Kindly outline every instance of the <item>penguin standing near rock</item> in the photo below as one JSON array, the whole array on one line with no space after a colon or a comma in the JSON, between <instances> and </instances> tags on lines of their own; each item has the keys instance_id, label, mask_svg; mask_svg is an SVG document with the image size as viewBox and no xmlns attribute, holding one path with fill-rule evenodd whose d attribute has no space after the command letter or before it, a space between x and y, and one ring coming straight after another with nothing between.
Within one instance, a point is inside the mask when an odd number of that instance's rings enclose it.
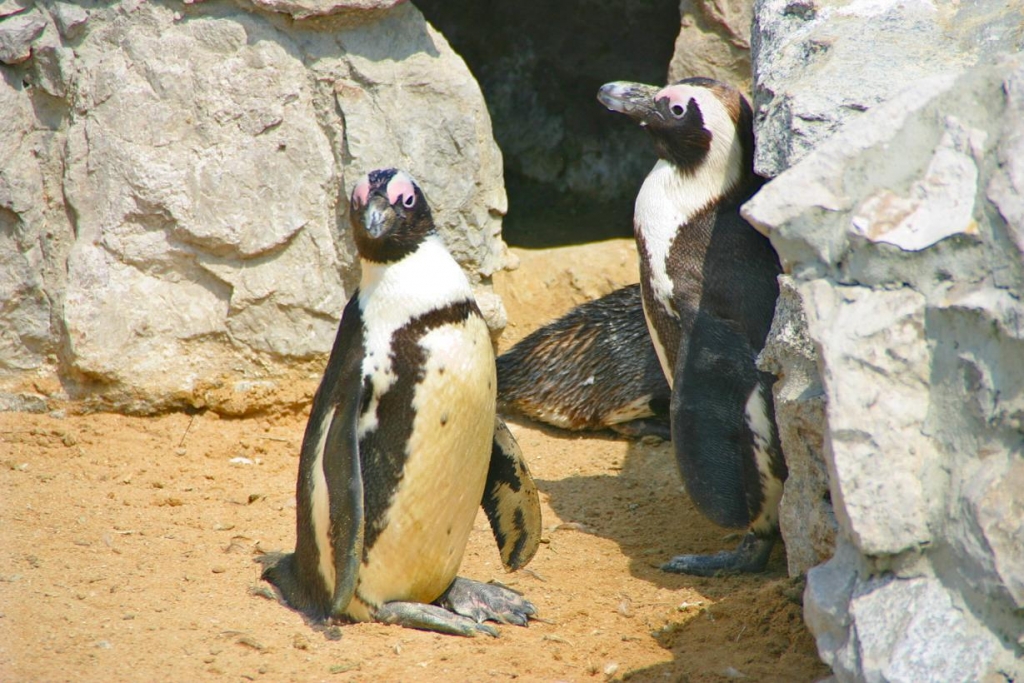
<instances>
[{"instance_id":1,"label":"penguin standing near rock","mask_svg":"<svg viewBox=\"0 0 1024 683\"><path fill-rule=\"evenodd\" d=\"M740 216L739 208L765 181L753 171L754 142L751 107L737 89L706 78L689 78L663 88L627 82L608 83L601 88L597 99L609 109L629 116L652 136L659 159L644 181L634 205L634 231L639 253L643 309L650 335L671 391L670 418L674 450L686 488L698 509L718 525L748 530L737 549L709 555L679 555L662 567L667 571L705 576L721 572L763 570L778 535L778 506L787 472L774 419L773 376L755 368L756 357L765 344L778 296L779 259L768 241Z\"/></svg>"},{"instance_id":2,"label":"penguin standing near rock","mask_svg":"<svg viewBox=\"0 0 1024 683\"><path fill-rule=\"evenodd\" d=\"M670 391L649 336L642 309L640 286L636 284L618 289L603 297L579 305L558 319L532 332L497 359L499 407L569 431L609 429L633 438L654 436L666 441L671 437L668 420Z\"/></svg>"},{"instance_id":3,"label":"penguin standing near rock","mask_svg":"<svg viewBox=\"0 0 1024 683\"><path fill-rule=\"evenodd\" d=\"M495 360L489 334L464 273L441 242L422 191L407 173L389 169L372 172L354 187L350 208L351 224L362 267L361 283L345 308L330 358L314 400L301 447L297 489L297 539L294 553L265 556L263 578L275 586L286 603L313 620L375 621L460 635L499 634L485 620L525 625L536 608L510 589L456 577L478 508L482 503L498 543L503 564L509 572L528 563L540 542L540 513L538 493L513 437L495 415L496 387Z\"/></svg>"}]
</instances>

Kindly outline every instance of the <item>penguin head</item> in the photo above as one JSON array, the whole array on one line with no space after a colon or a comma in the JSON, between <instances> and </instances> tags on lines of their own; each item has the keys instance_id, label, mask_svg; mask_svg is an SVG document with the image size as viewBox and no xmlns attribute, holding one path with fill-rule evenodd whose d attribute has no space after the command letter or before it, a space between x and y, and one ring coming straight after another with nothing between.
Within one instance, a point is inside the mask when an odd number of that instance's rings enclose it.
<instances>
[{"instance_id":1,"label":"penguin head","mask_svg":"<svg viewBox=\"0 0 1024 683\"><path fill-rule=\"evenodd\" d=\"M599 91L598 100L611 110L627 115L651 134L659 157L674 164L685 174L710 171L732 176L753 165L753 117L749 104L740 92L731 86L711 79L696 77L682 80L662 88L648 85L621 81L605 84Z\"/></svg>"},{"instance_id":2,"label":"penguin head","mask_svg":"<svg viewBox=\"0 0 1024 683\"><path fill-rule=\"evenodd\" d=\"M435 230L430 208L420 188L408 173L391 168L373 171L358 181L351 195L350 218L355 243L361 258L376 263L387 263L397 261L416 250L422 241Z\"/></svg>"}]
</instances>

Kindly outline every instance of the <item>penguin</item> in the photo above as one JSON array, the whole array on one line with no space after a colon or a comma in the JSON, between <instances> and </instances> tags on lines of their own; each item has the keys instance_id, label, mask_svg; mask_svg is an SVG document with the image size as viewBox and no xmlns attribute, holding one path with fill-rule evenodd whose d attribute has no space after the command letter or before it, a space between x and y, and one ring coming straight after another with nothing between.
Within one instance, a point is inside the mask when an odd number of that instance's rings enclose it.
<instances>
[{"instance_id":1,"label":"penguin","mask_svg":"<svg viewBox=\"0 0 1024 683\"><path fill-rule=\"evenodd\" d=\"M754 142L751 107L734 87L706 78L688 78L662 88L629 82L608 83L600 88L597 99L609 110L624 114L649 133L659 158L641 185L634 207L634 232L640 259L642 307L652 341L670 389L670 424L673 447L685 487L698 509L718 525L747 530L738 548L709 555L679 555L663 566L665 571L706 576L724 572L762 572L778 536L778 508L787 471L775 422L772 389L774 376L756 369L756 358L766 342L778 296L779 258L768 240L743 219L738 210L766 181L753 170Z\"/></svg>"},{"instance_id":2,"label":"penguin","mask_svg":"<svg viewBox=\"0 0 1024 683\"><path fill-rule=\"evenodd\" d=\"M497 359L498 395L499 407L560 428L574 431L610 429L625 436L636 438L650 436L669 441L669 388L649 336L642 309L640 284L633 284L576 307L560 318L530 333Z\"/></svg>"},{"instance_id":3,"label":"penguin","mask_svg":"<svg viewBox=\"0 0 1024 683\"><path fill-rule=\"evenodd\" d=\"M498 585L482 583L456 576L479 505L486 511L506 570L513 571L528 563L538 548L541 531L539 497L525 461L508 428L497 418L495 358L488 330L464 273L442 243L423 192L408 173L394 169L372 171L357 183L351 195L350 220L362 268L360 285L346 305L324 375L316 392L301 446L297 486L296 545L293 553L265 556L262 578L275 586L282 601L315 623L373 621L464 636L499 633L486 620L525 626L537 609L519 594Z\"/></svg>"}]
</instances>

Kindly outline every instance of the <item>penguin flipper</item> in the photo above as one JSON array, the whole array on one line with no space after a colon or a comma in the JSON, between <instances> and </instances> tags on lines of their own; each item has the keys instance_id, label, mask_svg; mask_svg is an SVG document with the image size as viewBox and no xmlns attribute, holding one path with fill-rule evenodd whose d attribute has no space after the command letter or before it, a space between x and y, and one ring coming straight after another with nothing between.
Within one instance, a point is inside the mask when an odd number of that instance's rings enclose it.
<instances>
[{"instance_id":1,"label":"penguin flipper","mask_svg":"<svg viewBox=\"0 0 1024 683\"><path fill-rule=\"evenodd\" d=\"M688 494L703 514L721 526L749 529L738 549L707 556L683 555L674 558L662 568L673 572L707 576L722 572L762 572L778 535L776 507L786 473L774 424L770 376L756 369L756 353L742 333L728 321L699 311L688 340L680 346L672 395L673 445Z\"/></svg>"},{"instance_id":2,"label":"penguin flipper","mask_svg":"<svg viewBox=\"0 0 1024 683\"><path fill-rule=\"evenodd\" d=\"M314 397L300 452L299 474L296 489L297 511L297 539L294 553L267 558L262 577L274 585L289 606L316 620L341 615L352 599L361 559L364 522L362 472L356 428L362 405L362 360L364 353L363 326L357 291L345 308L323 378Z\"/></svg>"},{"instance_id":3,"label":"penguin flipper","mask_svg":"<svg viewBox=\"0 0 1024 683\"><path fill-rule=\"evenodd\" d=\"M758 387L755 352L741 335L726 321L699 311L688 339L684 339L677 356L671 406L673 446L687 492L700 512L719 525L732 528L747 527L756 515L752 513L750 496L760 494L757 468L753 466L753 444L745 413L750 393Z\"/></svg>"},{"instance_id":4,"label":"penguin flipper","mask_svg":"<svg viewBox=\"0 0 1024 683\"><path fill-rule=\"evenodd\" d=\"M533 557L539 546L541 535L541 516L539 494L520 449L514 438L502 420L496 417L491 457L482 501L482 505L489 520L498 545L503 565L507 571L514 571L526 565Z\"/></svg>"},{"instance_id":5,"label":"penguin flipper","mask_svg":"<svg viewBox=\"0 0 1024 683\"><path fill-rule=\"evenodd\" d=\"M329 490L330 520L330 534L336 576L331 613L337 615L343 612L353 597L363 554L364 526L364 505L361 463L356 427L361 401L361 365L356 368L354 379L348 376L341 383L350 392L334 413L324 444L325 471Z\"/></svg>"}]
</instances>

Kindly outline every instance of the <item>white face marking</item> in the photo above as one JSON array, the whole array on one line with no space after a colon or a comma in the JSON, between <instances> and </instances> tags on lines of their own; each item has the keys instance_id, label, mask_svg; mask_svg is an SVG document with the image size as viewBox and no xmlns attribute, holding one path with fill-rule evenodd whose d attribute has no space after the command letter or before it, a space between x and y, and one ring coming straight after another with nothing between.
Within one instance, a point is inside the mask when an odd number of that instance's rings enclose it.
<instances>
[{"instance_id":1,"label":"white face marking","mask_svg":"<svg viewBox=\"0 0 1024 683\"><path fill-rule=\"evenodd\" d=\"M333 595L336 583L336 572L333 548L329 535L330 521L330 512L329 493L324 468L324 451L330 425L333 419L335 410L331 408L320 425L320 434L316 448L316 456L313 466L313 486L311 498L312 525L319 556L319 571L327 588L327 592Z\"/></svg>"},{"instance_id":2,"label":"white face marking","mask_svg":"<svg viewBox=\"0 0 1024 683\"><path fill-rule=\"evenodd\" d=\"M764 503L762 511L758 518L754 520L751 526L756 530L767 531L776 525L778 505L783 492L783 483L771 471L769 450L774 432L774 426L767 412L767 405L763 392L763 388L759 383L752 391L746 403L746 420L754 438L754 455L764 492Z\"/></svg>"},{"instance_id":3,"label":"white face marking","mask_svg":"<svg viewBox=\"0 0 1024 683\"><path fill-rule=\"evenodd\" d=\"M364 376L372 376L373 392L366 413L360 417L356 435L360 438L377 427L376 405L378 397L385 393L395 381L395 373L391 366L390 351L393 334L412 319L450 303L472 297L472 290L464 273L437 236L431 235L424 240L416 251L396 263L382 264L363 261L359 303L365 327L365 353L362 370Z\"/></svg>"},{"instance_id":4,"label":"white face marking","mask_svg":"<svg viewBox=\"0 0 1024 683\"><path fill-rule=\"evenodd\" d=\"M705 129L712 134L711 146L705 159L688 180L688 191L699 208L712 198L725 194L738 182L744 171L742 145L736 134L736 124L715 91L692 85L678 84L665 87L656 96L656 100L667 98L671 106L678 104L685 110L691 100L696 102L702 115Z\"/></svg>"},{"instance_id":5,"label":"white face marking","mask_svg":"<svg viewBox=\"0 0 1024 683\"><path fill-rule=\"evenodd\" d=\"M666 262L675 239L687 239L684 228L697 213L717 200L733 188L743 173L742 145L736 134L735 124L723 104L711 90L688 85L674 85L662 89L655 98L667 98L673 103L679 103L685 109L691 99L695 99L704 119L705 128L713 134L710 151L703 162L693 173L684 174L668 160L659 160L645 179L635 203L634 224L637 234L642 236L645 252L642 256L649 265L651 294L670 316L679 319L673 302L674 284ZM671 388L673 380L671 364L662 341L651 323L651 313L644 301L644 312L659 361Z\"/></svg>"}]
</instances>

